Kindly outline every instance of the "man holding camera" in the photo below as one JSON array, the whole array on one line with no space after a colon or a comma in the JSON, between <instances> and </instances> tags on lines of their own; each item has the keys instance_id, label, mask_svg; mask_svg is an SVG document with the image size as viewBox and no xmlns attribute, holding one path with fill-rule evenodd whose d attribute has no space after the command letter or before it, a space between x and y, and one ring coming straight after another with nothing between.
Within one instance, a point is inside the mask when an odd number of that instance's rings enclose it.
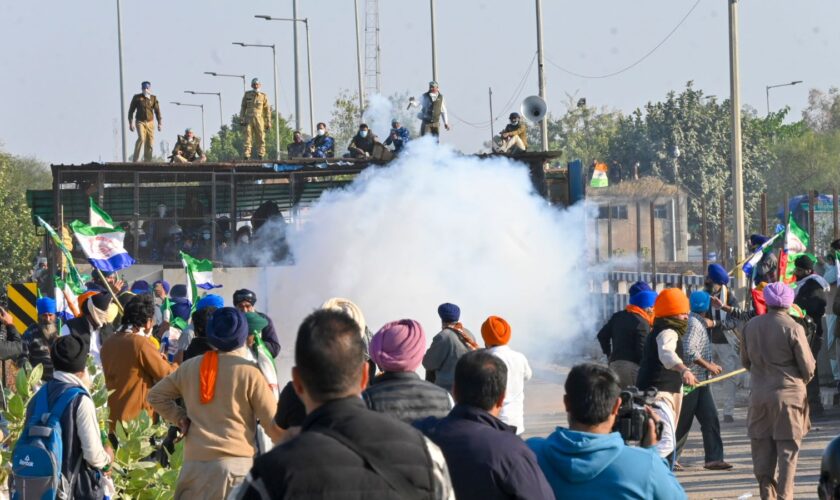
<instances>
[{"instance_id":1,"label":"man holding camera","mask_svg":"<svg viewBox=\"0 0 840 500\"><path fill-rule=\"evenodd\" d=\"M650 408L645 409L648 416L646 430L639 447L627 446L619 432L613 432L621 404L621 389L617 375L604 365L585 363L572 368L566 379L564 401L570 428L559 428L547 438L531 438L526 443L537 455L538 462L557 498L626 498L681 499L687 498L684 490L653 447L657 442L656 432L657 418Z\"/></svg>"}]
</instances>

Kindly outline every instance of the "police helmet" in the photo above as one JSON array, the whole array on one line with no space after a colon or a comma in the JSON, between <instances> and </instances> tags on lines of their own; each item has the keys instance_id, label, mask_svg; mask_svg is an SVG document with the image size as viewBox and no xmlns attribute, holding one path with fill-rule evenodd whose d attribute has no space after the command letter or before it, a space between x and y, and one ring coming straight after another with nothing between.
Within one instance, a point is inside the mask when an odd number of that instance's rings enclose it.
<instances>
[{"instance_id":1,"label":"police helmet","mask_svg":"<svg viewBox=\"0 0 840 500\"><path fill-rule=\"evenodd\" d=\"M821 463L821 467L818 490L818 495L821 500L829 500L840 499L840 436L836 437L828 444L823 453Z\"/></svg>"},{"instance_id":2,"label":"police helmet","mask_svg":"<svg viewBox=\"0 0 840 500\"><path fill-rule=\"evenodd\" d=\"M252 291L247 289L241 289L235 291L233 295L233 304L237 305L243 302L249 302L252 306L256 304L257 300L256 294Z\"/></svg>"}]
</instances>

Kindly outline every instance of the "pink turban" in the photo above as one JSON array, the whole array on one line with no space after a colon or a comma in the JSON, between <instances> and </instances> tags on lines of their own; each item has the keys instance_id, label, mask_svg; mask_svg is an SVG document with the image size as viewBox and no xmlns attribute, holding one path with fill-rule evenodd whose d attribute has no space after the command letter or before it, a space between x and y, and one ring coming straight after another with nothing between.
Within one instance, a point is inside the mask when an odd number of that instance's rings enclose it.
<instances>
[{"instance_id":1,"label":"pink turban","mask_svg":"<svg viewBox=\"0 0 840 500\"><path fill-rule=\"evenodd\" d=\"M425 334L421 325L416 321L407 318L384 325L372 338L369 347L370 357L381 370L388 372L411 372L416 370L422 362L426 347Z\"/></svg>"},{"instance_id":2,"label":"pink turban","mask_svg":"<svg viewBox=\"0 0 840 500\"><path fill-rule=\"evenodd\" d=\"M781 308L786 309L790 307L794 300L794 291L787 285L781 282L773 282L764 287L763 294L765 302L768 307Z\"/></svg>"}]
</instances>

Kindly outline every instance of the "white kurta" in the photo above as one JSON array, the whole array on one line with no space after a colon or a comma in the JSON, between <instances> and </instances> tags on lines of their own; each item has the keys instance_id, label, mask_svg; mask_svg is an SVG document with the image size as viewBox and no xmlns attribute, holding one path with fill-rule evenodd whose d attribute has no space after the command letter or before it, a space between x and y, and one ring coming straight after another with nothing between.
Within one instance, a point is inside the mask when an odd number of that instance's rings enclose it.
<instances>
[{"instance_id":1,"label":"white kurta","mask_svg":"<svg viewBox=\"0 0 840 500\"><path fill-rule=\"evenodd\" d=\"M504 423L516 427L517 434L522 434L524 430L524 386L526 381L530 380L533 374L530 366L526 358L523 354L513 350L508 345L490 347L488 351L501 359L506 364L508 371L505 399L499 417Z\"/></svg>"}]
</instances>

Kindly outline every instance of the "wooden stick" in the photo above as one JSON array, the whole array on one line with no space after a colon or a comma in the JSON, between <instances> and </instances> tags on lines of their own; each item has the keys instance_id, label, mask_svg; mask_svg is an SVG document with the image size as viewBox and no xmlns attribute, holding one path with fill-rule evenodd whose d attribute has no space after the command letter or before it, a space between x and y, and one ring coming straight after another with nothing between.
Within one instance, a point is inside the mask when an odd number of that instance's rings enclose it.
<instances>
[{"instance_id":1,"label":"wooden stick","mask_svg":"<svg viewBox=\"0 0 840 500\"><path fill-rule=\"evenodd\" d=\"M124 311L122 305L119 300L116 294L100 269L93 266L96 270L100 277L103 283L106 287L109 293L112 297L117 307L120 314L124 314Z\"/></svg>"},{"instance_id":2,"label":"wooden stick","mask_svg":"<svg viewBox=\"0 0 840 500\"><path fill-rule=\"evenodd\" d=\"M684 394L688 394L698 388L712 384L741 374L747 372L746 368L741 368L731 372L721 375L712 378L699 383L693 386L684 386Z\"/></svg>"}]
</instances>

